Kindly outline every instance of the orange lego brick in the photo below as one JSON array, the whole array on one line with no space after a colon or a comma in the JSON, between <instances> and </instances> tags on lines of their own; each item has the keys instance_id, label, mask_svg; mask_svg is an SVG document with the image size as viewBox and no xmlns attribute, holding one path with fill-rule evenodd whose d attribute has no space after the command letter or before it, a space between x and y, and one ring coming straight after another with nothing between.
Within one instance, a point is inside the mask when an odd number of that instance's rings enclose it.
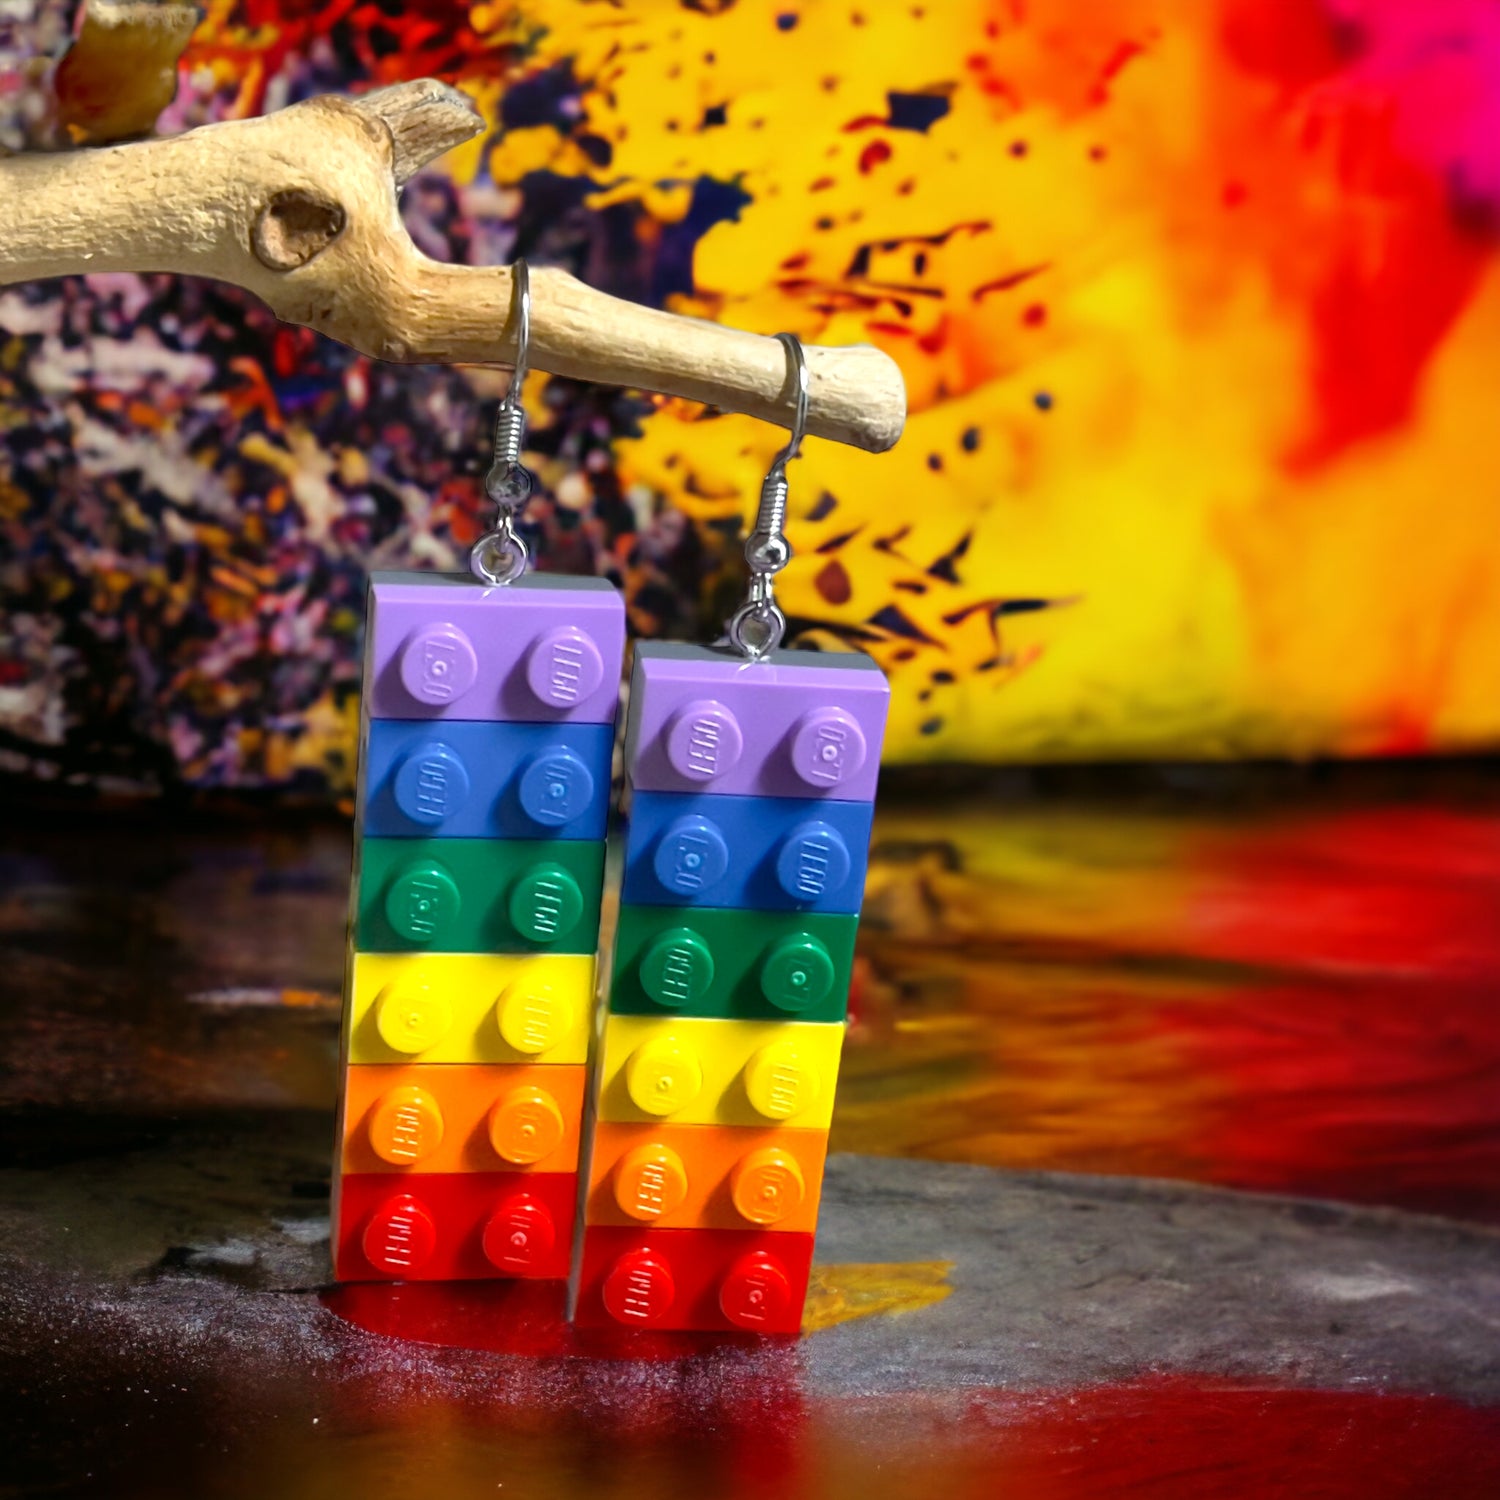
<instances>
[{"instance_id":1,"label":"orange lego brick","mask_svg":"<svg viewBox=\"0 0 1500 1500\"><path fill-rule=\"evenodd\" d=\"M516 1170L555 1173L576 1171L587 1074L584 1065L478 1064L353 1065L346 1070L341 1127L341 1170L347 1173L425 1174Z\"/></svg>"},{"instance_id":2,"label":"orange lego brick","mask_svg":"<svg viewBox=\"0 0 1500 1500\"><path fill-rule=\"evenodd\" d=\"M761 1129L708 1125L631 1124L600 1122L595 1127L585 1223L643 1227L797 1231L815 1230L827 1140L826 1131L770 1127Z\"/></svg>"}]
</instances>

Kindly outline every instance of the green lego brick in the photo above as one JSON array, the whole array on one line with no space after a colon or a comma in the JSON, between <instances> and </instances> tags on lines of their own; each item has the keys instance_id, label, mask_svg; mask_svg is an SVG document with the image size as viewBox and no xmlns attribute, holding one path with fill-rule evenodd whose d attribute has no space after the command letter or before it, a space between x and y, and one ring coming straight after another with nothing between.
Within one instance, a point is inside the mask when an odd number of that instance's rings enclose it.
<instances>
[{"instance_id":1,"label":"green lego brick","mask_svg":"<svg viewBox=\"0 0 1500 1500\"><path fill-rule=\"evenodd\" d=\"M605 852L603 842L578 840L524 841L480 839L368 838L361 844L356 949L365 952L419 951L492 953L523 952L592 953L596 949Z\"/></svg>"},{"instance_id":2,"label":"green lego brick","mask_svg":"<svg viewBox=\"0 0 1500 1500\"><path fill-rule=\"evenodd\" d=\"M840 1021L845 1017L858 917L852 914L777 912L698 907L652 907L624 904L620 911L610 998L612 1013L746 1020Z\"/></svg>"}]
</instances>

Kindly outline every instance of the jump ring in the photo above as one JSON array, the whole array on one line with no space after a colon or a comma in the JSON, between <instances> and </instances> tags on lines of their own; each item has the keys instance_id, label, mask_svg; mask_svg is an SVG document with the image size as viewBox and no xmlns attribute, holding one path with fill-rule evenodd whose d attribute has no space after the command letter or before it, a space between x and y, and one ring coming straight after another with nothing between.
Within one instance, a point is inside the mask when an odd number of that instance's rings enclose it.
<instances>
[{"instance_id":1,"label":"jump ring","mask_svg":"<svg viewBox=\"0 0 1500 1500\"><path fill-rule=\"evenodd\" d=\"M529 550L525 542L511 527L510 518L506 517L499 528L483 536L474 544L470 554L470 568L475 577L485 584L500 585L512 583L524 574L529 560Z\"/></svg>"},{"instance_id":2,"label":"jump ring","mask_svg":"<svg viewBox=\"0 0 1500 1500\"><path fill-rule=\"evenodd\" d=\"M785 634L786 622L784 614L774 602L758 600L743 606L730 620L728 630L730 641L737 651L751 660L758 660L769 654L779 646Z\"/></svg>"}]
</instances>

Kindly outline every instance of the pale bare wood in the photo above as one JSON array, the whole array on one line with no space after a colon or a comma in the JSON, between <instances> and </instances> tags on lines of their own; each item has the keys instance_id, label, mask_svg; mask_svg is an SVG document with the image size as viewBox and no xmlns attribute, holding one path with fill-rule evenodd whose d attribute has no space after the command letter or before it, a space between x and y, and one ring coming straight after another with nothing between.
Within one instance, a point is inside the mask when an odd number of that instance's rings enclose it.
<instances>
[{"instance_id":1,"label":"pale bare wood","mask_svg":"<svg viewBox=\"0 0 1500 1500\"><path fill-rule=\"evenodd\" d=\"M305 325L377 358L407 362L509 364L515 353L510 269L461 267L432 261L416 248L398 218L396 188L423 165L483 128L467 97L441 83L423 79L352 100L318 97L256 119L206 126L174 138L75 152L0 159L0 285L70 274L111 271L171 272L204 276L246 287L283 320ZM560 375L674 395L788 426L792 388L784 350L774 339L631 304L595 291L560 270L532 272L531 364ZM878 349L809 347L809 432L878 452L898 439L905 417L905 391L897 365Z\"/></svg>"}]
</instances>

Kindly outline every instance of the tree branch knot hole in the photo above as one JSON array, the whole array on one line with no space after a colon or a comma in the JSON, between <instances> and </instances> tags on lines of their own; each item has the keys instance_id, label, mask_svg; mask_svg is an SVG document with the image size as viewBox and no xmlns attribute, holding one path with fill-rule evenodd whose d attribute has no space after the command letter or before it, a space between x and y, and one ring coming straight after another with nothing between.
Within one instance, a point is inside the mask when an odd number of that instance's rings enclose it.
<instances>
[{"instance_id":1,"label":"tree branch knot hole","mask_svg":"<svg viewBox=\"0 0 1500 1500\"><path fill-rule=\"evenodd\" d=\"M306 189L288 189L274 195L257 217L252 234L252 247L257 258L269 268L280 271L290 271L308 263L338 237L345 227L346 213L341 204Z\"/></svg>"}]
</instances>

